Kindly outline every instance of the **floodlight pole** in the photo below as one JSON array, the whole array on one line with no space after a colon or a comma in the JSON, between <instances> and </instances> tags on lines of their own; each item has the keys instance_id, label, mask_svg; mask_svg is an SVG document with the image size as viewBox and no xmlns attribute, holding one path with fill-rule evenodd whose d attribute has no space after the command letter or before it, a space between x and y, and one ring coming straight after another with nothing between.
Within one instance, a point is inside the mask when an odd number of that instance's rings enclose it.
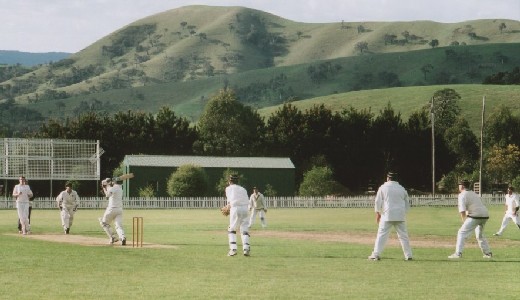
<instances>
[{"instance_id":1,"label":"floodlight pole","mask_svg":"<svg viewBox=\"0 0 520 300\"><path fill-rule=\"evenodd\" d=\"M432 196L434 200L435 198L435 129L434 131L435 126L435 122L434 103L434 97L432 97L431 100L431 116L432 136Z\"/></svg>"},{"instance_id":2,"label":"floodlight pole","mask_svg":"<svg viewBox=\"0 0 520 300\"><path fill-rule=\"evenodd\" d=\"M485 96L483 96L482 105L481 125L480 136L480 160L479 179L479 196L483 195L482 194L482 178L483 158L483 135L484 125L485 105Z\"/></svg>"}]
</instances>

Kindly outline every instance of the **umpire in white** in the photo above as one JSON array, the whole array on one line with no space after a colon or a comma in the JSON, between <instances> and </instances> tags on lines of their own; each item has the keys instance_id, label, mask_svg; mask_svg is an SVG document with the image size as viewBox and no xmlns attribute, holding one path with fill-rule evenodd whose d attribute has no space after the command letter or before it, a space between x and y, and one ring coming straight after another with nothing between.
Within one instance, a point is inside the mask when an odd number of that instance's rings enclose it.
<instances>
[{"instance_id":1,"label":"umpire in white","mask_svg":"<svg viewBox=\"0 0 520 300\"><path fill-rule=\"evenodd\" d=\"M378 189L375 200L375 206L376 220L378 224L378 230L373 252L368 258L370 260L380 260L380 256L387 241L391 228L395 227L400 242L404 253L405 260L412 260L412 251L410 246L405 216L410 207L407 191L397 182L397 173L389 172L387 175L387 181L382 185Z\"/></svg>"}]
</instances>

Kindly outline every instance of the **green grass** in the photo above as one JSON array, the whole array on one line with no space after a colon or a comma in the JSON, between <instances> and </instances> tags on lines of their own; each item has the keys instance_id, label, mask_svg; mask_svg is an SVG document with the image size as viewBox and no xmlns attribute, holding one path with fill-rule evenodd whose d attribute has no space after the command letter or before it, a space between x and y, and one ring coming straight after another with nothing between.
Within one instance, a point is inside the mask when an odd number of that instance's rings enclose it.
<instances>
[{"instance_id":1,"label":"green grass","mask_svg":"<svg viewBox=\"0 0 520 300\"><path fill-rule=\"evenodd\" d=\"M176 246L170 249L145 247L140 249L106 246L88 246L42 241L9 234L15 232L16 211L12 210L0 210L0 250L1 254L0 291L4 299L93 299L97 298L162 299L359 299L457 299L484 298L503 299L517 296L517 288L511 281L511 274L516 274L520 256L517 251L520 240L520 233L511 224L502 238L489 237L496 258L492 261L483 260L472 236L469 240L462 261L448 261L447 256L453 252L453 248L439 247L414 247L414 239L425 239L451 241L454 247L456 234L460 221L455 207L447 208L414 208L409 215L409 227L415 261L405 263L400 247L387 246L379 262L366 261L366 257L370 254L376 230L372 209L270 209L267 218L269 226L265 231L255 227L251 230L252 257L227 257L227 220L215 210L158 210L126 211L124 220L127 236L131 236L131 216L143 216L145 225L145 242ZM321 241L317 239L293 239L269 236L269 232L329 234L366 234L370 241L366 244L357 244L341 241ZM95 219L103 213L99 210L79 210L71 234L104 238L104 234ZM34 235L61 232L58 212L53 210L34 210L32 220ZM502 207L496 206L491 208L492 217L486 231L488 236L497 229L501 221Z\"/></svg>"}]
</instances>

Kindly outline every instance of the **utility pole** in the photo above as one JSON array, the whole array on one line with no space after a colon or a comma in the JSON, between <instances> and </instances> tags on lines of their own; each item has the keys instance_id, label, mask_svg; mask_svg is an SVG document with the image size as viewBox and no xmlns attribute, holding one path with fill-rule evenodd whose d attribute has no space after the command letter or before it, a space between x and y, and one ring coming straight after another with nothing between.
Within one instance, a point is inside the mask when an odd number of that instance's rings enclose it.
<instances>
[{"instance_id":1,"label":"utility pole","mask_svg":"<svg viewBox=\"0 0 520 300\"><path fill-rule=\"evenodd\" d=\"M483 135L484 125L485 105L485 96L483 96L482 105L481 125L480 136L480 160L479 179L479 196L483 195L482 194L482 178L483 158Z\"/></svg>"},{"instance_id":2,"label":"utility pole","mask_svg":"<svg viewBox=\"0 0 520 300\"><path fill-rule=\"evenodd\" d=\"M435 198L435 129L434 131L435 126L435 122L434 103L434 97L432 97L431 100L431 116L432 136L432 186L432 196L434 200Z\"/></svg>"}]
</instances>

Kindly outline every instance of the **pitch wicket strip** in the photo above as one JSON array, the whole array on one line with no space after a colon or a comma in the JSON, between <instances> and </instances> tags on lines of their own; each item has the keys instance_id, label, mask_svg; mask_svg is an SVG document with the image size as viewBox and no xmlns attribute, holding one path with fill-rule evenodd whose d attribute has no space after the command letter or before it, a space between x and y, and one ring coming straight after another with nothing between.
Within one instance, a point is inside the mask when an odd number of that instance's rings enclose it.
<instances>
[{"instance_id":1,"label":"pitch wicket strip","mask_svg":"<svg viewBox=\"0 0 520 300\"><path fill-rule=\"evenodd\" d=\"M132 238L132 246L135 247L143 247L144 229L143 231L144 227L143 217L133 217Z\"/></svg>"}]
</instances>

